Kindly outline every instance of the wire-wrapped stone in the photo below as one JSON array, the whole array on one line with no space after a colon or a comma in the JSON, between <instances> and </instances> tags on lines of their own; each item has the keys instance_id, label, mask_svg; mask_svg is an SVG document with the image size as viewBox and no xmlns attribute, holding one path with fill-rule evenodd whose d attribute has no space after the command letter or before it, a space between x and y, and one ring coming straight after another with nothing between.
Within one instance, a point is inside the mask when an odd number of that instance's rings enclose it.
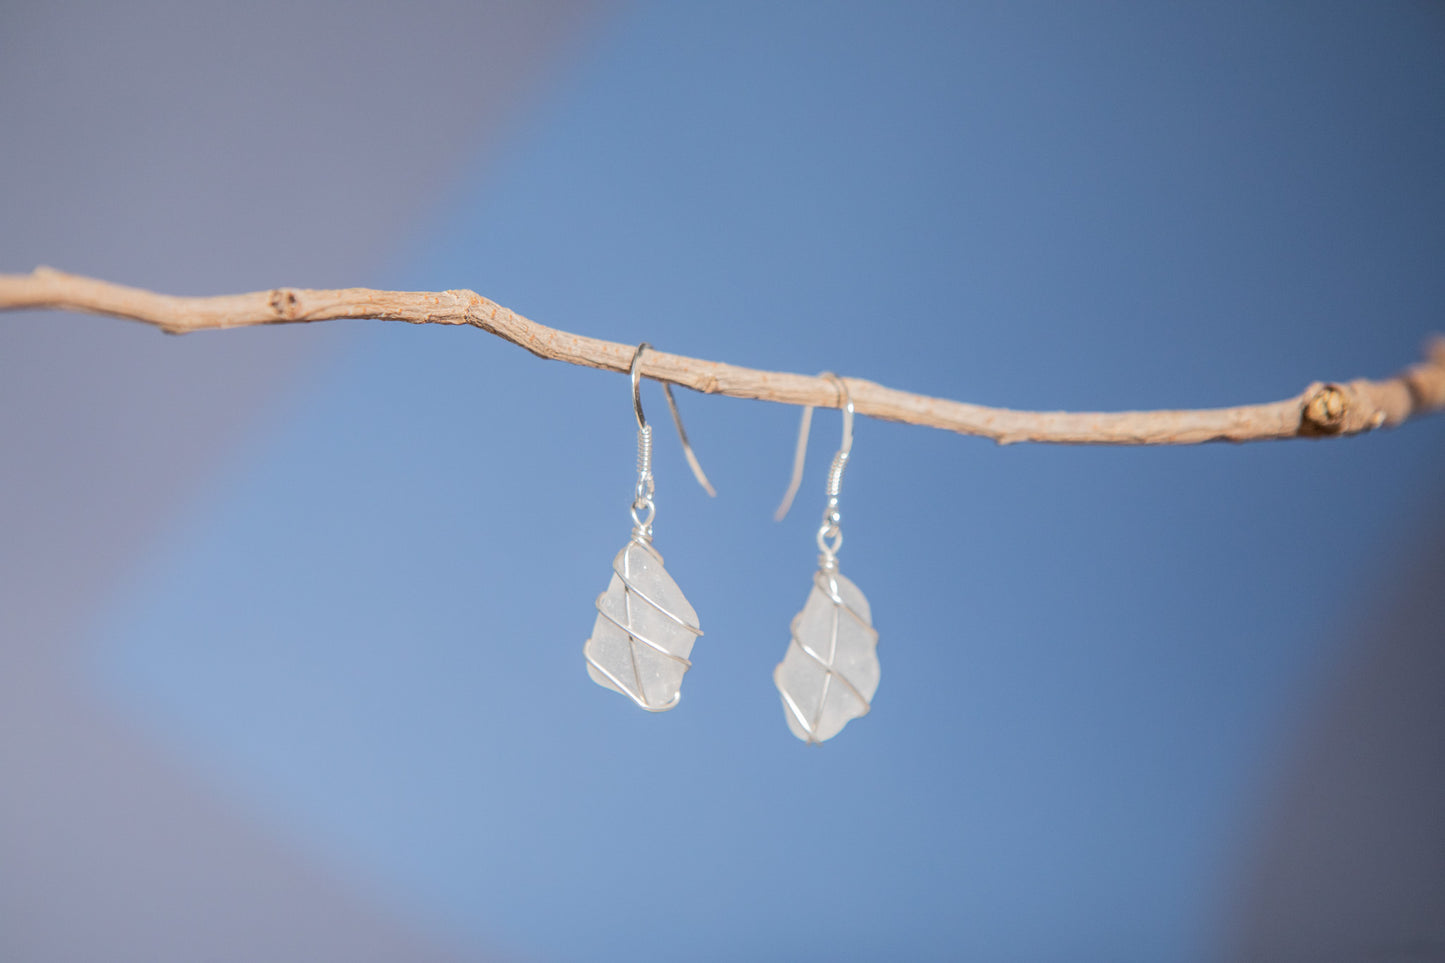
<instances>
[{"instance_id":1,"label":"wire-wrapped stone","mask_svg":"<svg viewBox=\"0 0 1445 963\"><path fill-rule=\"evenodd\" d=\"M775 669L774 678L784 706L787 723L796 737L810 744L818 744L836 735L849 721L867 713L879 683L880 668L876 653L878 634L872 627L870 607L861 590L834 569L819 569L804 607L791 622L791 640L784 658Z\"/></svg>"},{"instance_id":2,"label":"wire-wrapped stone","mask_svg":"<svg viewBox=\"0 0 1445 963\"><path fill-rule=\"evenodd\" d=\"M691 665L689 658L695 639L702 634L697 615L663 565L663 558L644 537L633 537L614 558L612 580L596 602L598 616L584 650L590 676L598 684L620 692L648 711L665 711L678 705L682 678Z\"/></svg>"}]
</instances>

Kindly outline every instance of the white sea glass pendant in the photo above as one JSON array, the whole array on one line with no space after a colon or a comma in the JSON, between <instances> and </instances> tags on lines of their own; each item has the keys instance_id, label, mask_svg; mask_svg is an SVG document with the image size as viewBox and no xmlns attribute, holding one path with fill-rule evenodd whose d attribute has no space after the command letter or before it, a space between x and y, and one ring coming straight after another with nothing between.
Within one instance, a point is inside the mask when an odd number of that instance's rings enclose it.
<instances>
[{"instance_id":1,"label":"white sea glass pendant","mask_svg":"<svg viewBox=\"0 0 1445 963\"><path fill-rule=\"evenodd\" d=\"M818 744L838 734L849 721L867 713L879 683L880 668L876 653L878 634L872 627L870 607L864 595L852 582L834 570L823 569L814 574L814 584L804 606L791 623L791 640L784 658L775 669L774 679L781 696L787 722L794 735L810 744Z\"/></svg>"},{"instance_id":2,"label":"white sea glass pendant","mask_svg":"<svg viewBox=\"0 0 1445 963\"><path fill-rule=\"evenodd\" d=\"M689 658L695 639L702 634L697 615L663 565L663 559L646 539L635 537L614 557L612 581L596 601L598 616L584 650L590 676L598 684L621 692L642 708L656 712L669 710L679 703L682 678L691 665Z\"/></svg>"}]
</instances>

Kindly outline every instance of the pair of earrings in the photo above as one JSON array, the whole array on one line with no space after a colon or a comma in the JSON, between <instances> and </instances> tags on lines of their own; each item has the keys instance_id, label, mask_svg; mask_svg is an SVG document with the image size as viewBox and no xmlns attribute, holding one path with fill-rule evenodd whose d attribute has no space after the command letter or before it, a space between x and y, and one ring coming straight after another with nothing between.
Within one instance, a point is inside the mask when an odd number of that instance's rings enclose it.
<instances>
[{"instance_id":1,"label":"pair of earrings","mask_svg":"<svg viewBox=\"0 0 1445 963\"><path fill-rule=\"evenodd\" d=\"M644 417L640 401L640 361L649 344L643 342L633 356L630 375L634 412L638 426L638 476L632 506L632 537L613 560L613 578L596 602L598 615L583 651L593 681L622 693L644 710L659 712L676 707L694 642L702 633L696 613L667 571L652 542L654 480L651 468L652 429ZM818 744L837 734L848 722L868 712L880 675L869 605L861 590L839 572L837 554L843 542L839 501L842 478L851 451L854 405L845 383L830 372L823 373L838 387L843 409L843 441L828 474L826 507L816 539L820 554L812 588L802 610L792 619L790 643L774 674L790 730L808 744ZM803 412L790 486L774 518L783 519L800 485L813 409L810 405ZM715 494L689 444L669 384L662 385L688 461L699 482L710 495Z\"/></svg>"}]
</instances>

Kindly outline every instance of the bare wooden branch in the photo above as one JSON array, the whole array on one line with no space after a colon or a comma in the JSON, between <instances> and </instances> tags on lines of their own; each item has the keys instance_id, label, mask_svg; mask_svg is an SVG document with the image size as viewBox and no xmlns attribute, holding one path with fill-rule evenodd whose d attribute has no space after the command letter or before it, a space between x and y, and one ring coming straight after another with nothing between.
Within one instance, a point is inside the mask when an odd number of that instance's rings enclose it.
<instances>
[{"instance_id":1,"label":"bare wooden branch","mask_svg":"<svg viewBox=\"0 0 1445 963\"><path fill-rule=\"evenodd\" d=\"M1427 359L1388 379L1312 384L1295 397L1272 403L1215 409L1109 412L1035 412L988 407L905 392L857 378L846 378L858 412L877 418L990 438L1000 443L1030 442L1130 445L1192 444L1220 440L1238 442L1351 435L1392 425L1445 408L1445 339L1437 337L1429 347ZM129 318L174 334L255 325L309 322L348 318L475 326L522 347L542 358L626 373L635 347L568 333L529 320L471 291L399 292L366 289L316 290L290 288L218 297L174 297L40 267L28 275L0 275L0 310L46 308L78 311ZM704 392L790 404L838 407L836 387L824 378L752 369L649 350L641 364L644 376Z\"/></svg>"}]
</instances>

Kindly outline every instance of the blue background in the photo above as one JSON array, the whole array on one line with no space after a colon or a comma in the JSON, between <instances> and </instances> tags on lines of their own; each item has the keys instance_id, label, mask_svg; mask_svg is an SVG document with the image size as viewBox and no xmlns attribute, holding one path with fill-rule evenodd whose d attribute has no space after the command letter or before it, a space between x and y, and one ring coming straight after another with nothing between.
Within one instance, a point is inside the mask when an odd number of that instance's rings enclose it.
<instances>
[{"instance_id":1,"label":"blue background","mask_svg":"<svg viewBox=\"0 0 1445 963\"><path fill-rule=\"evenodd\" d=\"M453 941L547 959L1213 959L1238 873L1295 727L1387 560L1437 499L1445 469L1445 423L1344 442L1131 450L1012 446L860 418L845 490L843 569L871 599L884 672L873 713L818 750L790 736L770 677L814 568L813 536L838 417L819 413L805 484L786 523L769 520L786 483L797 409L679 392L697 452L721 494L711 501L691 481L654 385L643 400L659 427L656 543L705 628L678 711L653 717L588 681L580 653L613 555L626 539L635 450L626 379L542 361L478 331L357 322L331 366L285 396L123 588L93 630L97 682L283 835L353 874ZM508 154L424 216L375 284L422 289L470 287L536 320L580 333L767 369L838 372L928 394L1012 407L1086 409L1215 406L1288 397L1314 379L1387 374L1416 354L1445 302L1445 33L1437 7L1221 4L1198 7L862 6L644 4L611 23L520 124ZM216 334L286 347L285 328Z\"/></svg>"}]
</instances>

